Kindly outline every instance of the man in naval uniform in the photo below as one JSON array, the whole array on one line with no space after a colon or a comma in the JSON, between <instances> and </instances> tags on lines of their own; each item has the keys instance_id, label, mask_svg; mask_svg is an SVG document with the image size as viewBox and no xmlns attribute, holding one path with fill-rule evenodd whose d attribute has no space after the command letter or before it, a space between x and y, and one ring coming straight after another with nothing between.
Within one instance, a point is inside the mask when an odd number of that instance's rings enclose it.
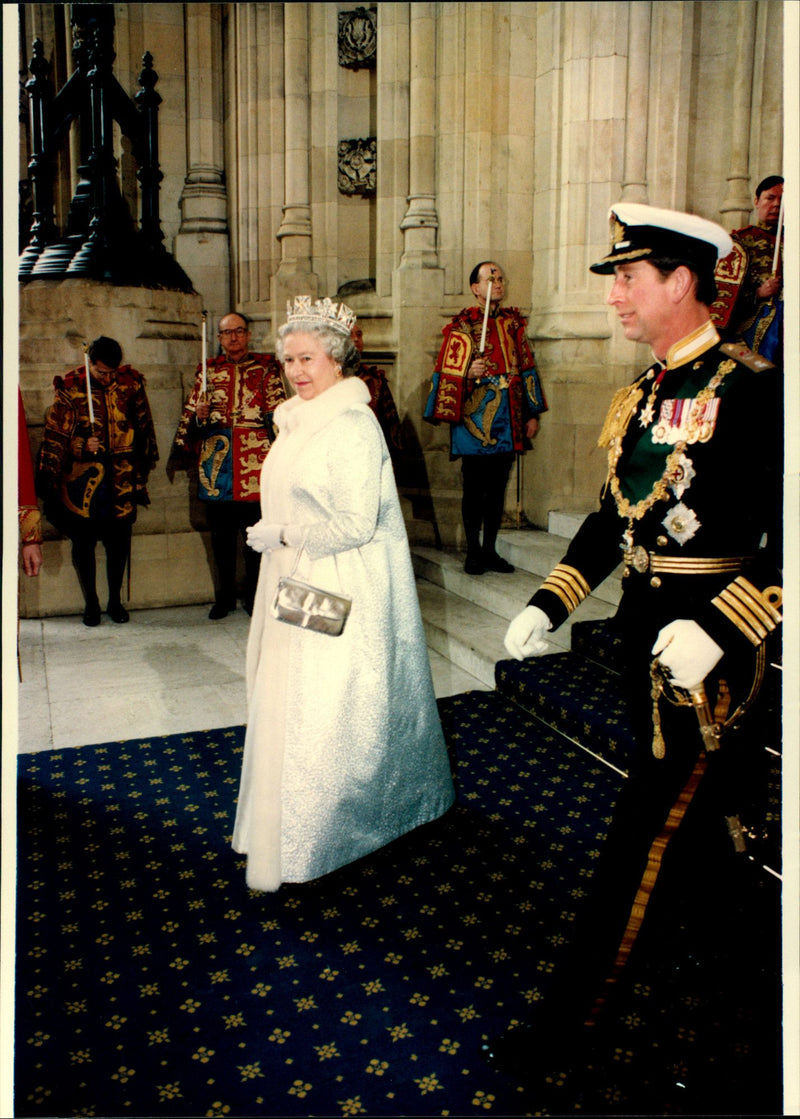
<instances>
[{"instance_id":1,"label":"man in naval uniform","mask_svg":"<svg viewBox=\"0 0 800 1119\"><path fill-rule=\"evenodd\" d=\"M207 361L205 393L202 382L202 370L198 367L195 383L181 415L175 439L175 448L196 454L198 466L198 495L206 510L217 576L215 599L208 618L221 619L236 608L236 569L238 546L242 541L245 569L244 604L248 614L252 609L261 557L244 545L246 530L260 518L260 475L262 465L273 439L272 412L286 397L279 362L270 354L250 352L250 324L243 314L231 311L220 320L218 337L223 354Z\"/></svg>"},{"instance_id":2,"label":"man in naval uniform","mask_svg":"<svg viewBox=\"0 0 800 1119\"><path fill-rule=\"evenodd\" d=\"M484 1044L483 1057L495 1067L527 1079L551 1060L572 1057L591 1033L606 998L626 962L655 881L663 889L676 880L678 853L696 841L697 810L682 817L698 785L703 792L693 808L712 806L702 825L703 847L692 846L683 867L709 857L708 836L740 871L729 835L738 843L736 813L745 773L763 756L763 744L752 738L754 692L764 671L766 644L780 623L781 408L777 370L739 345L722 343L709 317L716 260L730 251L732 241L721 227L696 216L622 202L613 207L611 251L590 270L615 276L608 302L616 311L626 338L650 345L654 361L642 375L615 395L599 441L608 453L608 471L598 510L588 516L562 560L507 629L506 650L519 660L547 651L545 639L623 560L623 593L617 617L623 651L625 688L635 745L576 936L536 1019ZM669 872L657 879L666 842L673 842Z\"/></svg>"},{"instance_id":3,"label":"man in naval uniform","mask_svg":"<svg viewBox=\"0 0 800 1119\"><path fill-rule=\"evenodd\" d=\"M490 571L509 573L515 569L495 552L496 537L502 522L505 492L515 455L524 451L526 439L534 439L539 429L539 415L547 409L527 335L527 323L517 308L499 308L505 293L505 280L499 265L484 261L473 269L469 281L478 305L464 309L442 330L444 335L424 416L431 423L450 423L451 455L462 460L462 513L467 549L464 571L475 576ZM481 345L484 320L487 326L483 351ZM486 318L487 294L490 307Z\"/></svg>"}]
</instances>

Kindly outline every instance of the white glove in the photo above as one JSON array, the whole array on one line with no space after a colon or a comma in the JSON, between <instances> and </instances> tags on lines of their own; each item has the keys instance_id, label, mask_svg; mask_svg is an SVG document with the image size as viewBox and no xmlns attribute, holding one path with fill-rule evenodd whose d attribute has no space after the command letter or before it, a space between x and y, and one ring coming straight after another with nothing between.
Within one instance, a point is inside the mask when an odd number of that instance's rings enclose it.
<instances>
[{"instance_id":1,"label":"white glove","mask_svg":"<svg viewBox=\"0 0 800 1119\"><path fill-rule=\"evenodd\" d=\"M519 660L546 652L550 646L543 639L544 634L551 629L550 618L538 607L529 605L510 622L504 640L505 648L511 656Z\"/></svg>"},{"instance_id":2,"label":"white glove","mask_svg":"<svg viewBox=\"0 0 800 1119\"><path fill-rule=\"evenodd\" d=\"M679 687L691 690L701 684L723 656L724 651L695 621L687 619L677 619L661 629L651 651L670 672L672 682Z\"/></svg>"},{"instance_id":3,"label":"white glove","mask_svg":"<svg viewBox=\"0 0 800 1119\"><path fill-rule=\"evenodd\" d=\"M280 536L283 525L267 523L263 520L259 520L255 525L248 526L246 534L248 546L257 552L261 553L275 549L281 546Z\"/></svg>"}]
</instances>

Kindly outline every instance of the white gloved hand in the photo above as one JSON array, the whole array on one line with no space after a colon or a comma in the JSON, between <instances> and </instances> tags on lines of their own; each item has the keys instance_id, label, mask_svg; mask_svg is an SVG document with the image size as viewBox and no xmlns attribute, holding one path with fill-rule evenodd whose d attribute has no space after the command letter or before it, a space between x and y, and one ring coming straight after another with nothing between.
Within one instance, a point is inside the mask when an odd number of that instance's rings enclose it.
<instances>
[{"instance_id":1,"label":"white gloved hand","mask_svg":"<svg viewBox=\"0 0 800 1119\"><path fill-rule=\"evenodd\" d=\"M538 607L529 605L510 622L504 640L505 648L511 656L519 660L546 652L550 646L543 639L544 634L551 629L550 618Z\"/></svg>"},{"instance_id":2,"label":"white gloved hand","mask_svg":"<svg viewBox=\"0 0 800 1119\"><path fill-rule=\"evenodd\" d=\"M281 546L280 535L283 525L267 523L263 520L259 520L255 525L248 526L246 534L248 546L257 552L261 553L275 549Z\"/></svg>"},{"instance_id":3,"label":"white gloved hand","mask_svg":"<svg viewBox=\"0 0 800 1119\"><path fill-rule=\"evenodd\" d=\"M701 684L723 656L724 651L695 621L687 619L677 619L661 629L651 651L670 672L672 682L679 687L691 690Z\"/></svg>"}]
</instances>

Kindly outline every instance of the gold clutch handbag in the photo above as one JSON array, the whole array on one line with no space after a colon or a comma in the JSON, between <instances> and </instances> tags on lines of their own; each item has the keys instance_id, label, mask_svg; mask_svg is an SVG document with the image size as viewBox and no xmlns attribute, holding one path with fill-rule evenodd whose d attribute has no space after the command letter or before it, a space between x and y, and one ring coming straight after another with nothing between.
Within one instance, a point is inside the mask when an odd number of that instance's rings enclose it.
<instances>
[{"instance_id":1,"label":"gold clutch handbag","mask_svg":"<svg viewBox=\"0 0 800 1119\"><path fill-rule=\"evenodd\" d=\"M336 637L342 633L351 609L352 601L350 597L337 592L327 591L295 578L294 574L302 551L300 547L291 574L279 578L276 593L271 609L272 616L284 623Z\"/></svg>"}]
</instances>

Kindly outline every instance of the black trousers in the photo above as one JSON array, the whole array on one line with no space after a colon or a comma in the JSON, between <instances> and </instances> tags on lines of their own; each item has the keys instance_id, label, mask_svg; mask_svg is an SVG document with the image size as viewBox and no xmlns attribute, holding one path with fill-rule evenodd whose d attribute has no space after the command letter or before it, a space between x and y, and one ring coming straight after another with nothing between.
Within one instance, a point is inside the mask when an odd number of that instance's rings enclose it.
<instances>
[{"instance_id":1,"label":"black trousers","mask_svg":"<svg viewBox=\"0 0 800 1119\"><path fill-rule=\"evenodd\" d=\"M652 633L627 634L628 666L624 674L628 710L636 743L590 887L590 892L571 943L546 998L552 1025L572 1028L602 1012L602 1006L621 974L638 935L638 926L657 905L662 913L680 905L691 910L694 933L701 941L719 900L735 889L744 866L727 832L726 817L739 813L765 775L764 729L758 704L738 726L723 735L721 748L704 755L697 715L692 707L674 706L662 698L658 706L666 748L663 759L653 755L653 705L650 675ZM717 682L710 677L706 684L713 710ZM691 800L683 797L691 789Z\"/></svg>"},{"instance_id":2,"label":"black trousers","mask_svg":"<svg viewBox=\"0 0 800 1119\"><path fill-rule=\"evenodd\" d=\"M474 555L482 551L488 555L494 553L496 538L502 522L506 488L515 457L514 452L500 452L484 455L462 455L462 514L468 553Z\"/></svg>"},{"instance_id":3,"label":"black trousers","mask_svg":"<svg viewBox=\"0 0 800 1119\"><path fill-rule=\"evenodd\" d=\"M207 522L210 529L212 548L216 570L215 602L228 609L234 608L237 600L236 571L240 539L243 543L245 573L244 602L248 609L252 608L259 573L260 555L246 544L246 529L257 522L261 515L259 502L210 501L205 503Z\"/></svg>"},{"instance_id":4,"label":"black trousers","mask_svg":"<svg viewBox=\"0 0 800 1119\"><path fill-rule=\"evenodd\" d=\"M103 544L106 554L106 570L109 596L108 603L112 606L120 604L122 582L129 555L132 530L132 521L121 522L114 519L100 520L71 517L62 530L72 541L72 560L77 573L87 609L99 606L96 588L96 567L95 552L98 541Z\"/></svg>"}]
</instances>

